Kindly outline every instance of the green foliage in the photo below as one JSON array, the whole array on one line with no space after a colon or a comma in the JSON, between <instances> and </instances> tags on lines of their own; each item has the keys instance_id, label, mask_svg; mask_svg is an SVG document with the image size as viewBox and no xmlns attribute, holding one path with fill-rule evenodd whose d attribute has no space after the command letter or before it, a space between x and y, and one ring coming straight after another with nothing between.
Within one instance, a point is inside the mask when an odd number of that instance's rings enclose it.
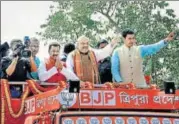
<instances>
[{"instance_id":1,"label":"green foliage","mask_svg":"<svg viewBox=\"0 0 179 124\"><path fill-rule=\"evenodd\" d=\"M91 45L95 46L102 36L106 36L107 39L110 40L111 36L107 37L106 34L110 31L121 31L126 28L132 28L136 33L136 37L139 44L149 44L157 42L162 39L166 37L169 32L176 28L179 21L174 13L174 10L168 8L169 4L165 1L107 1L96 1L92 2L82 1L63 1L65 2L55 1L58 5L57 8L51 5L51 11L52 13L47 20L46 24L41 25L41 28L45 30L39 33L43 38L48 39L55 39L60 42L67 41L76 40L79 36L84 35L88 36L91 40ZM179 83L179 43L176 41L171 43L157 54L151 57L145 59L144 63L148 63L148 61L151 61L149 65L151 65L150 70L146 72L152 74L153 80L155 83L159 83L166 78L171 79ZM92 17L96 17L95 19Z\"/></svg>"}]
</instances>

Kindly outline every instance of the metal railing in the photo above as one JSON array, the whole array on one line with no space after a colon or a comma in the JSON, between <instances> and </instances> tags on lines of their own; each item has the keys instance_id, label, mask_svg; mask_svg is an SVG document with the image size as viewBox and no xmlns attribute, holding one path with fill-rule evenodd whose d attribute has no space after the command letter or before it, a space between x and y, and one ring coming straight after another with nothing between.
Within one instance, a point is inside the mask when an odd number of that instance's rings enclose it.
<instances>
[{"instance_id":1,"label":"metal railing","mask_svg":"<svg viewBox=\"0 0 179 124\"><path fill-rule=\"evenodd\" d=\"M25 85L29 83L25 82L19 82L21 81L16 82L12 81L13 82L8 82L10 86L11 85L22 85L22 88L24 92ZM37 81L37 83L38 83L42 86L58 86L60 84L56 83L52 83L44 82Z\"/></svg>"},{"instance_id":2,"label":"metal railing","mask_svg":"<svg viewBox=\"0 0 179 124\"><path fill-rule=\"evenodd\" d=\"M22 86L24 92L25 85L29 83L22 81L24 82L16 81L12 81L7 83L9 83L9 85L22 85ZM42 86L57 86L60 84L57 83L52 83L54 82L51 83L47 82L35 81L38 83ZM94 87L96 88L100 88L104 87L104 84L95 84Z\"/></svg>"}]
</instances>

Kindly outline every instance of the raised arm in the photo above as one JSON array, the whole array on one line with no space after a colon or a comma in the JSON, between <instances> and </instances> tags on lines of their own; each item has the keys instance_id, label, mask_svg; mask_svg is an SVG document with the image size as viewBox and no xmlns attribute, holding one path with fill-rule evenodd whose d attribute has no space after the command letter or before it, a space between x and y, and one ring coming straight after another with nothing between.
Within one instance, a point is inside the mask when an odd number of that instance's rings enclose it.
<instances>
[{"instance_id":1,"label":"raised arm","mask_svg":"<svg viewBox=\"0 0 179 124\"><path fill-rule=\"evenodd\" d=\"M31 72L37 72L37 68L34 60L32 56L31 55L30 60Z\"/></svg>"},{"instance_id":2,"label":"raised arm","mask_svg":"<svg viewBox=\"0 0 179 124\"><path fill-rule=\"evenodd\" d=\"M143 57L155 54L156 53L159 51L168 44L168 42L173 40L174 36L174 32L171 32L165 39L160 41L157 43L149 45L143 45L139 46L140 48L142 58Z\"/></svg>"},{"instance_id":3,"label":"raised arm","mask_svg":"<svg viewBox=\"0 0 179 124\"><path fill-rule=\"evenodd\" d=\"M99 50L94 50L96 57L97 61L99 61L111 55L114 49L117 45L120 40L120 38L121 37L117 36L115 37L114 37L110 43L104 48Z\"/></svg>"},{"instance_id":4,"label":"raised arm","mask_svg":"<svg viewBox=\"0 0 179 124\"><path fill-rule=\"evenodd\" d=\"M19 57L17 56L15 59L14 57L11 63L7 68L5 71L8 76L10 76L14 73L18 60ZM5 61L4 60L3 64L8 64L6 63L5 62Z\"/></svg>"},{"instance_id":5,"label":"raised arm","mask_svg":"<svg viewBox=\"0 0 179 124\"><path fill-rule=\"evenodd\" d=\"M31 76L35 79L39 79L37 70L36 72L31 72ZM36 57L34 60L37 68L38 70L40 63L40 59Z\"/></svg>"},{"instance_id":6,"label":"raised arm","mask_svg":"<svg viewBox=\"0 0 179 124\"><path fill-rule=\"evenodd\" d=\"M139 46L140 48L140 50L142 58L147 57L145 56L149 56L155 54L159 51L164 47L167 45L167 41L166 43L163 39L162 41L160 41L157 43L149 45L143 45Z\"/></svg>"},{"instance_id":7,"label":"raised arm","mask_svg":"<svg viewBox=\"0 0 179 124\"><path fill-rule=\"evenodd\" d=\"M99 49L93 49L94 52L96 57L97 61L103 60L105 58L110 56L111 55L114 48L115 47L112 47L109 43L105 48L101 49L97 50Z\"/></svg>"}]
</instances>

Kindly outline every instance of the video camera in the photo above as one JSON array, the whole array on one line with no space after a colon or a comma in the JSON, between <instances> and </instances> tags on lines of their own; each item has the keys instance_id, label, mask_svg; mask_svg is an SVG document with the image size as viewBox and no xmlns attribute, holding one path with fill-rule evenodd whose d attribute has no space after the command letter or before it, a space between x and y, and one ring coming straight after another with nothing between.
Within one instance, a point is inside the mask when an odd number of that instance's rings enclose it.
<instances>
[{"instance_id":1,"label":"video camera","mask_svg":"<svg viewBox=\"0 0 179 124\"><path fill-rule=\"evenodd\" d=\"M30 50L24 49L27 47L25 45L21 44L17 44L15 51L16 50L18 49L18 51L15 55L14 53L14 57L19 56L26 58L29 58L31 55L32 54Z\"/></svg>"},{"instance_id":2,"label":"video camera","mask_svg":"<svg viewBox=\"0 0 179 124\"><path fill-rule=\"evenodd\" d=\"M30 40L29 36L25 36L24 39L24 43L27 49L28 47L29 49L30 44Z\"/></svg>"}]
</instances>

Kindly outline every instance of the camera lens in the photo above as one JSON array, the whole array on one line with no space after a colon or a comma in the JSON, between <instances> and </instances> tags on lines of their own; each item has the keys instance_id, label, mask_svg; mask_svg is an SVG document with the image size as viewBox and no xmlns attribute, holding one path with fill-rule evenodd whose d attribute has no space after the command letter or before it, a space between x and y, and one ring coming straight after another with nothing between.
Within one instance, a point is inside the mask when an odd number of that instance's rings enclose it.
<instances>
[{"instance_id":1,"label":"camera lens","mask_svg":"<svg viewBox=\"0 0 179 124\"><path fill-rule=\"evenodd\" d=\"M31 55L31 51L29 50L24 50L21 52L21 56L25 58L29 58Z\"/></svg>"}]
</instances>

